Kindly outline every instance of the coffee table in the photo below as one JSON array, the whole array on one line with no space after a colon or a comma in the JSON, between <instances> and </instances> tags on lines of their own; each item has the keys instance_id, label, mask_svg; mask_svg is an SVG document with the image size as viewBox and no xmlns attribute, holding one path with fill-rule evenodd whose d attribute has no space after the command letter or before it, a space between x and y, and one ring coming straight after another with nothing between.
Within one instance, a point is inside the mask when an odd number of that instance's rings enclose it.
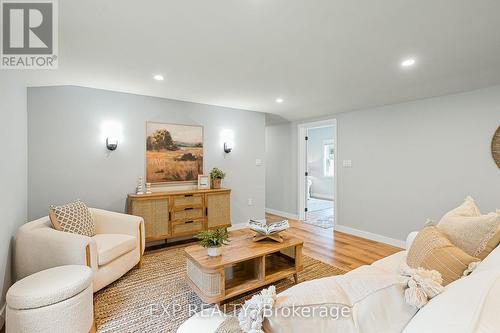
<instances>
[{"instance_id":1,"label":"coffee table","mask_svg":"<svg viewBox=\"0 0 500 333\"><path fill-rule=\"evenodd\" d=\"M302 256L303 241L291 236L285 232L281 233L284 241L280 243L269 240L257 242L252 241L255 233L249 229L245 229L240 236L232 238L230 244L223 247L221 257L208 257L206 249L198 245L187 247L185 251L187 262L187 279L190 286L205 303L212 303L219 304L223 301L241 294L261 287L293 275L297 284L297 273L303 269Z\"/></svg>"}]
</instances>

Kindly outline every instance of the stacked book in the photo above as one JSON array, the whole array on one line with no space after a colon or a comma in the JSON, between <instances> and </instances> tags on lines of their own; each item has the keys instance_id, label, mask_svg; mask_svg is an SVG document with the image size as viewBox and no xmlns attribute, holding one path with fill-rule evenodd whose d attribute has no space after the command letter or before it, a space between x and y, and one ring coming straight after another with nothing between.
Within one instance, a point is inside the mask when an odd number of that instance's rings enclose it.
<instances>
[{"instance_id":1,"label":"stacked book","mask_svg":"<svg viewBox=\"0 0 500 333\"><path fill-rule=\"evenodd\" d=\"M289 228L288 220L274 221L273 222L269 221L269 222L265 219L259 219L257 220L250 220L249 225L252 230L262 235L268 236L271 235L276 234Z\"/></svg>"}]
</instances>

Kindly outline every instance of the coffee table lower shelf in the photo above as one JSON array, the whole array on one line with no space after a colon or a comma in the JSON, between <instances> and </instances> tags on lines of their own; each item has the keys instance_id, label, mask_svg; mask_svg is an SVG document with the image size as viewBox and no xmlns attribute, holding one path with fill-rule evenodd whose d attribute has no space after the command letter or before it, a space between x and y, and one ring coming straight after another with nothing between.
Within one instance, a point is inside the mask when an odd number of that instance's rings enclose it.
<instances>
[{"instance_id":1,"label":"coffee table lower shelf","mask_svg":"<svg viewBox=\"0 0 500 333\"><path fill-rule=\"evenodd\" d=\"M232 262L226 262L219 267L204 267L194 258L187 255L187 279L190 286L205 303L212 303L219 304L225 300L229 299L250 291L289 277L294 276L295 283L297 283L297 273L303 269L302 258L302 243L287 248L283 248L274 252L264 254L254 257Z\"/></svg>"}]
</instances>

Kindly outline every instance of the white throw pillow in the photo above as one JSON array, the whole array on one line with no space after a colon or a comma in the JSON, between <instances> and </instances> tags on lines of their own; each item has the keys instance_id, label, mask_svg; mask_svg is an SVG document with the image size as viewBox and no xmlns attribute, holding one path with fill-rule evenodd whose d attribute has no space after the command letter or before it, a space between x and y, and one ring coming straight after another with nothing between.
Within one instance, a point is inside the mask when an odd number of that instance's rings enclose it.
<instances>
[{"instance_id":1,"label":"white throw pillow","mask_svg":"<svg viewBox=\"0 0 500 333\"><path fill-rule=\"evenodd\" d=\"M484 215L481 214L479 209L472 198L470 196L465 199L463 204L456 208L445 214L437 225L438 229L446 235L452 243L470 255L482 259L488 255L500 242L500 216L497 212Z\"/></svg>"}]
</instances>

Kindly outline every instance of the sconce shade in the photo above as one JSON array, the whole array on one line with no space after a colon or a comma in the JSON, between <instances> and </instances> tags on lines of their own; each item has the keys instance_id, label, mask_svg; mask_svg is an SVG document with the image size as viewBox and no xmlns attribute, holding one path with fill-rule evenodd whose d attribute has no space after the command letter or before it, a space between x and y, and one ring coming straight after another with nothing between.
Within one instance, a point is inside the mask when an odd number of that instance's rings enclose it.
<instances>
[{"instance_id":1,"label":"sconce shade","mask_svg":"<svg viewBox=\"0 0 500 333\"><path fill-rule=\"evenodd\" d=\"M107 138L106 139L106 146L108 150L113 151L117 149L118 141L117 139Z\"/></svg>"}]
</instances>

